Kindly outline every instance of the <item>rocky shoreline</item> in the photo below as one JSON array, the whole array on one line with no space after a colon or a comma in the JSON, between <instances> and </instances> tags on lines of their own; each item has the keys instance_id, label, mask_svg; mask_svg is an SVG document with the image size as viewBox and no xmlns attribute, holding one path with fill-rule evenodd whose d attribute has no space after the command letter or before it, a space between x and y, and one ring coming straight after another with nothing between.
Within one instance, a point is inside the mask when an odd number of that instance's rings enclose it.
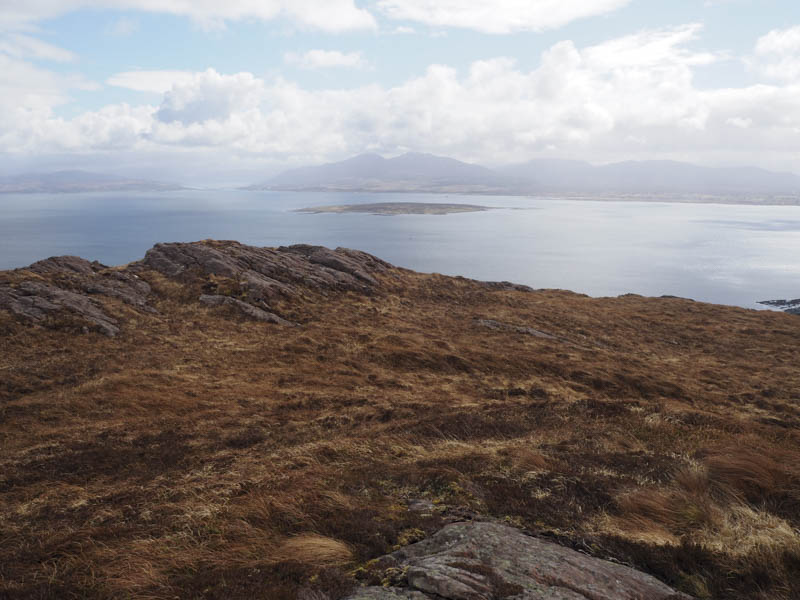
<instances>
[{"instance_id":1,"label":"rocky shoreline","mask_svg":"<svg viewBox=\"0 0 800 600\"><path fill-rule=\"evenodd\" d=\"M800 298L789 300L784 299L776 300L759 301L759 304L779 309L790 314L800 315Z\"/></svg>"}]
</instances>

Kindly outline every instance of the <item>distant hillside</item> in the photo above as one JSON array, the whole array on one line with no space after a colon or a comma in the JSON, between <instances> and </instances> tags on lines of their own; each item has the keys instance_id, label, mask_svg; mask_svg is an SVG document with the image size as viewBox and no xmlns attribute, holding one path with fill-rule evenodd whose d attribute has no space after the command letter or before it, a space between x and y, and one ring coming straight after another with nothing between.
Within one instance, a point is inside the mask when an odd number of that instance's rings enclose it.
<instances>
[{"instance_id":1,"label":"distant hillside","mask_svg":"<svg viewBox=\"0 0 800 600\"><path fill-rule=\"evenodd\" d=\"M410 153L387 159L375 154L363 154L344 161L289 170L263 183L252 186L248 189L345 191L425 192L500 192L508 190L509 178L484 167L430 154Z\"/></svg>"},{"instance_id":2,"label":"distant hillside","mask_svg":"<svg viewBox=\"0 0 800 600\"><path fill-rule=\"evenodd\" d=\"M182 189L181 185L112 175L73 170L47 173L29 173L10 176L0 177L0 193L60 193L83 192L126 191L165 191Z\"/></svg>"},{"instance_id":3,"label":"distant hillside","mask_svg":"<svg viewBox=\"0 0 800 600\"><path fill-rule=\"evenodd\" d=\"M498 169L499 173L543 190L569 191L651 193L745 194L750 193L800 193L800 177L791 173L780 173L752 167L730 168L712 168L672 161L630 161L598 166L580 161L545 159L536 159L523 164Z\"/></svg>"},{"instance_id":4,"label":"distant hillside","mask_svg":"<svg viewBox=\"0 0 800 600\"><path fill-rule=\"evenodd\" d=\"M800 194L800 176L751 167L731 168L712 168L672 161L630 161L598 166L582 161L555 159L537 159L521 164L492 169L430 154L409 153L395 158L387 159L375 154L364 154L339 162L293 169L246 189L265 190L483 193L515 194L562 193L690 194L707 195L783 195Z\"/></svg>"}]
</instances>

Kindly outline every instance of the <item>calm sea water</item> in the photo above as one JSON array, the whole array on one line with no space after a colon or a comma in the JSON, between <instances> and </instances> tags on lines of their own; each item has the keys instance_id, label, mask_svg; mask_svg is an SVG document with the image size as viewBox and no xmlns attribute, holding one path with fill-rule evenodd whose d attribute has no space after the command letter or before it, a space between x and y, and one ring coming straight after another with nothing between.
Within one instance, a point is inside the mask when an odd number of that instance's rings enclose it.
<instances>
[{"instance_id":1,"label":"calm sea water","mask_svg":"<svg viewBox=\"0 0 800 600\"><path fill-rule=\"evenodd\" d=\"M540 288L563 288L598 296L614 296L629 292L647 295L673 295L711 302L753 307L758 300L800 296L800 207L578 201L562 199L444 195L342 194L226 191L190 191L148 194L0 195L0 269L19 267L52 255L72 254L114 265L138 259L155 243L165 241L190 241L208 238L235 239L248 244L268 246L305 243L362 249L405 268L491 280L509 280ZM431 216L427 215L377 216L362 214L299 214L293 209L331 204L385 202L389 201L472 203L502 208L488 212Z\"/></svg>"}]
</instances>

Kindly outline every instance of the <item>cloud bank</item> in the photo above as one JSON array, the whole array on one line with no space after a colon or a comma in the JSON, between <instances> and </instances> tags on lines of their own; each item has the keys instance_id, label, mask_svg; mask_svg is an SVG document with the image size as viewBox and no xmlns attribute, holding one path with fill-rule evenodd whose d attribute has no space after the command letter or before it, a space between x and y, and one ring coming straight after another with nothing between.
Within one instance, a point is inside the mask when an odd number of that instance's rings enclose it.
<instances>
[{"instance_id":1,"label":"cloud bank","mask_svg":"<svg viewBox=\"0 0 800 600\"><path fill-rule=\"evenodd\" d=\"M26 0L22 2L4 2L0 14L0 29L19 28L43 20L57 17L81 9L131 10L178 15L188 17L203 26L211 28L224 26L225 21L238 21L246 19L271 20L280 17L288 18L300 26L331 32L337 32L376 28L375 19L369 11L356 6L353 0L134 0Z\"/></svg>"},{"instance_id":2,"label":"cloud bank","mask_svg":"<svg viewBox=\"0 0 800 600\"><path fill-rule=\"evenodd\" d=\"M629 4L632 0L495 0L491 2L465 2L461 0L380 0L377 5L385 15L392 19L413 21L432 26L465 28L493 34L502 34L520 31L541 31L561 27L575 20L609 13Z\"/></svg>"},{"instance_id":3,"label":"cloud bank","mask_svg":"<svg viewBox=\"0 0 800 600\"><path fill-rule=\"evenodd\" d=\"M758 71L770 78L785 81L797 81L800 77L800 25L791 28L780 30L774 30L759 39L756 45L754 55L748 59L748 63Z\"/></svg>"},{"instance_id":4,"label":"cloud bank","mask_svg":"<svg viewBox=\"0 0 800 600\"><path fill-rule=\"evenodd\" d=\"M346 53L334 50L311 50L301 54L291 52L284 54L284 61L288 64L295 65L301 68L313 70L327 68L344 68L365 69L369 67L368 63L364 58L361 52L352 52Z\"/></svg>"},{"instance_id":5,"label":"cloud bank","mask_svg":"<svg viewBox=\"0 0 800 600\"><path fill-rule=\"evenodd\" d=\"M390 154L416 149L487 163L517 162L539 155L574 156L597 159L669 157L696 160L706 158L749 163L770 163L798 168L796 141L800 126L800 85L789 78L745 87L708 89L695 85L695 72L722 57L691 49L701 30L700 26L691 24L673 28L645 31L582 48L567 40L549 47L534 70L522 70L512 59L501 57L474 62L465 72L437 63L397 86L368 85L349 89L308 89L281 77L266 79L247 73L161 71L123 72L109 79L109 84L161 94L160 102L138 105L116 104L69 119L55 115L71 88L88 85L79 79L65 79L21 61L10 54L0 54L0 152L15 154L118 152L209 152L235 160L296 164L336 159L369 150ZM752 50L755 56L772 56L774 47L792 57L792 42L769 34Z\"/></svg>"}]
</instances>

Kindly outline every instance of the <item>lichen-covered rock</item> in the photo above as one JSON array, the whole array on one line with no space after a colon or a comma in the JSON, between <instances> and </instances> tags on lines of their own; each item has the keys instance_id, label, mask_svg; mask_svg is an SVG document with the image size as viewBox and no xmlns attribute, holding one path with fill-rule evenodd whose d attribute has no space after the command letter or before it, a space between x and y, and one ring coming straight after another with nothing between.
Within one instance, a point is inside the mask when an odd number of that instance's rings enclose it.
<instances>
[{"instance_id":1,"label":"lichen-covered rock","mask_svg":"<svg viewBox=\"0 0 800 600\"><path fill-rule=\"evenodd\" d=\"M501 524L469 522L449 525L430 538L402 549L381 559L381 566L403 570L408 588L363 588L351 596L349 600L394 600L398 599L421 600L493 600L497 599L520 600L673 600L690 599L650 576L624 566L591 557L561 546L526 535L515 529Z\"/></svg>"}]
</instances>

